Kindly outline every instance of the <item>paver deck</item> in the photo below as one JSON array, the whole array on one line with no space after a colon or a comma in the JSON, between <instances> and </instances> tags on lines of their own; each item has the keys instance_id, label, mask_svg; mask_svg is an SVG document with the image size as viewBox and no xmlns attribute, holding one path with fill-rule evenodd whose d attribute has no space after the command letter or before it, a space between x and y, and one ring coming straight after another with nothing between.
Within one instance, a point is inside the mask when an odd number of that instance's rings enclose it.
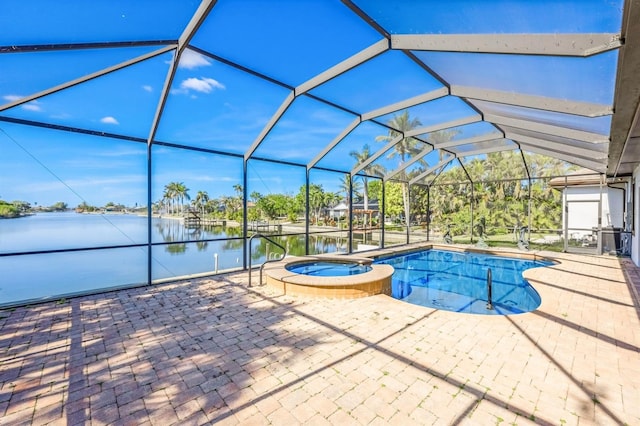
<instances>
[{"instance_id":1,"label":"paver deck","mask_svg":"<svg viewBox=\"0 0 640 426\"><path fill-rule=\"evenodd\" d=\"M637 298L640 274L629 259L553 254L559 265L527 271L526 276L541 295L544 303L535 312L511 316L488 316L459 314L411 305L381 295L353 300L314 300L284 296L264 287L247 287L247 273L220 276L112 292L0 311L0 424L138 425L227 424L257 425L454 424L640 425L640 311Z\"/></svg>"}]
</instances>

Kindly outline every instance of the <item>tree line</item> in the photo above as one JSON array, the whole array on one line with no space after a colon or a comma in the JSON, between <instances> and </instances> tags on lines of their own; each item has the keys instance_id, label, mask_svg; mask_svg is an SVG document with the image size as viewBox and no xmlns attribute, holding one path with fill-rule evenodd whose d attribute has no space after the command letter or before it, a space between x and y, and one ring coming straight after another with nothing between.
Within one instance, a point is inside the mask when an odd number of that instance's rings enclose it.
<instances>
[{"instance_id":1,"label":"tree line","mask_svg":"<svg viewBox=\"0 0 640 426\"><path fill-rule=\"evenodd\" d=\"M387 156L397 172L392 181L385 182L385 211L387 216L406 226L427 224L440 229L452 223L457 233L465 233L473 218L487 224L485 232L502 232L528 222L530 198L532 227L538 229L553 229L561 227L561 210L560 193L548 186L548 179L527 179L520 151L506 151L474 156L463 163L464 167L442 167L434 172L435 179L431 179L428 185L416 184L410 186L406 183L432 166L421 158L410 172L403 170L406 163L425 151L425 144L417 139L402 135L422 125L421 121L411 117L406 109L389 120L388 134L376 137L373 143L384 143L400 138ZM327 212L342 201L349 205L351 195L368 210L371 200L382 200L382 176L391 171L373 161L352 181L349 172L341 176L338 191L327 191L319 184L309 184L309 210L312 223L318 223L327 218ZM154 204L154 209L172 214L182 214L186 208L195 209L204 215L241 221L243 212L243 189L241 185L234 185L234 194L211 198L206 191L199 191L192 200L188 188L181 182L172 182L165 185L162 198ZM262 220L285 219L294 222L305 215L306 188L303 184L297 194L261 194L253 191L248 198L248 220ZM527 154L527 165L532 176L562 176L577 168L563 161L536 154ZM374 150L369 143L364 143L361 149L349 152L355 167L369 161ZM454 139L460 132L455 129L428 133L426 142L434 145ZM438 161L444 159L441 151Z\"/></svg>"},{"instance_id":2,"label":"tree line","mask_svg":"<svg viewBox=\"0 0 640 426\"><path fill-rule=\"evenodd\" d=\"M66 211L68 208L67 204L63 202L57 202L50 206L38 206L36 202L34 206L28 201L15 200L10 202L0 199L0 218L16 218L32 214L36 212L57 212Z\"/></svg>"}]
</instances>

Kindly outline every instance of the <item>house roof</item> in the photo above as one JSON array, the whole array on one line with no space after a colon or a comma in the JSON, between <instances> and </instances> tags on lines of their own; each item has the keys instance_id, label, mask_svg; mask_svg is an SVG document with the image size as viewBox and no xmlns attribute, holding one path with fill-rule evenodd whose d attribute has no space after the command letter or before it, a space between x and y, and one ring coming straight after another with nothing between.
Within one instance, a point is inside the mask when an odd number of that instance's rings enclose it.
<instances>
[{"instance_id":1,"label":"house roof","mask_svg":"<svg viewBox=\"0 0 640 426\"><path fill-rule=\"evenodd\" d=\"M563 177L558 177L552 178L549 182L550 186L556 189L560 189L565 187L578 186L593 186L600 185L602 181L602 175L598 174L594 174L590 169L581 168Z\"/></svg>"}]
</instances>

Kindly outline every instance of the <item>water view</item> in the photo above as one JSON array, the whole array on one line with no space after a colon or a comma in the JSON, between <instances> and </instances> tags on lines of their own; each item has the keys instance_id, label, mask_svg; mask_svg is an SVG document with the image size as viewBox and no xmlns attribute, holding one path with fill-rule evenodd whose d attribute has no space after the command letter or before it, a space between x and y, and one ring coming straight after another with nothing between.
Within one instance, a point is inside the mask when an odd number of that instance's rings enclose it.
<instances>
[{"instance_id":1,"label":"water view","mask_svg":"<svg viewBox=\"0 0 640 426\"><path fill-rule=\"evenodd\" d=\"M147 217L130 214L80 214L73 212L51 213L40 213L16 219L0 220L0 254L38 252L54 250L73 250L64 252L0 257L0 303L53 297L96 289L147 283L148 248L147 243ZM187 227L178 219L153 217L151 229L151 272L151 280L168 279L197 274L243 268L243 243L240 227L215 226ZM322 235L310 236L310 253L324 253L346 250L347 234L344 230L331 236ZM252 244L252 264L260 264L268 257L278 256L281 251L266 240L258 238ZM305 253L305 235L285 236L272 236L273 240L286 247L289 254L300 255ZM140 243L139 247L116 247Z\"/></svg>"}]
</instances>

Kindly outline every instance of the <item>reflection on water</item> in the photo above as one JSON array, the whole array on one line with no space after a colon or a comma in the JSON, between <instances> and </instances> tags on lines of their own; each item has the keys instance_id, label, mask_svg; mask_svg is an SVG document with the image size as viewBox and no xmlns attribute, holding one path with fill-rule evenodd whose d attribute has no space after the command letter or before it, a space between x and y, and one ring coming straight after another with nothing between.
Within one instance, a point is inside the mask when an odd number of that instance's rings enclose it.
<instances>
[{"instance_id":1,"label":"reflection on water","mask_svg":"<svg viewBox=\"0 0 640 426\"><path fill-rule=\"evenodd\" d=\"M244 241L240 227L205 226L197 228L185 228L180 220L153 217L151 229L151 252L147 245L148 235L147 218L143 216L112 214L78 214L74 212L59 213L44 213L18 219L0 220L0 253L21 253L33 251L78 249L138 244L143 246L138 247L118 248L0 257L0 274L2 281L0 288L0 303L20 301L125 285L144 284L147 280L149 255L151 260L151 280L176 278L197 274L204 274L244 268ZM346 252L348 242L345 231L332 234L309 236L309 254ZM267 259L280 258L282 250L263 238L254 238L251 249L251 263L256 266ZM290 255L304 255L306 250L305 235L273 236L269 237L286 248Z\"/></svg>"},{"instance_id":2,"label":"reflection on water","mask_svg":"<svg viewBox=\"0 0 640 426\"><path fill-rule=\"evenodd\" d=\"M204 225L197 227L186 227L181 220L158 218L154 218L152 221L153 234L152 235L152 242L164 242L187 241L194 241L221 238L241 237L241 229L237 227L228 227L209 225Z\"/></svg>"},{"instance_id":3,"label":"reflection on water","mask_svg":"<svg viewBox=\"0 0 640 426\"><path fill-rule=\"evenodd\" d=\"M120 214L80 214L72 212L42 213L18 219L0 220L0 253L5 253L115 246L147 243L147 218L143 216ZM185 227L181 220L165 218L152 218L151 239L152 243L177 243L166 245L166 252L173 254L187 253L192 247L199 251L207 251L212 242L203 240L228 239L218 249L223 250L236 250L242 248L242 228L208 225L197 227ZM347 251L348 240L346 231L330 233L331 229L327 235L309 235L309 250L311 254ZM294 255L305 255L305 239L303 235L270 237L287 248L287 252ZM256 238L255 243L254 260L259 260L260 254L273 252L280 250L262 238ZM301 226L299 230L302 234L305 229ZM358 243L358 238L354 238L354 242Z\"/></svg>"}]
</instances>

